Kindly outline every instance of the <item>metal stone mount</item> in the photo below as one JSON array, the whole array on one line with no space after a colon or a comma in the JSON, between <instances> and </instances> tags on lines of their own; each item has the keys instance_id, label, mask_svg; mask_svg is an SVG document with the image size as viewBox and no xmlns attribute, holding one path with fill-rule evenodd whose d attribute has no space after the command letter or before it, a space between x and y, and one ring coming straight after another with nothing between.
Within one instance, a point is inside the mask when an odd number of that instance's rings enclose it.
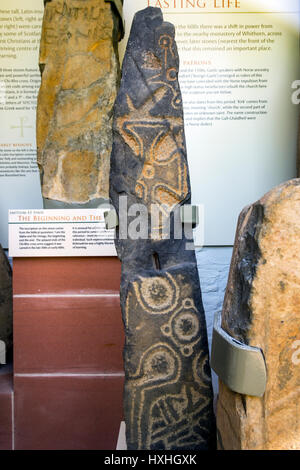
<instances>
[{"instance_id":1,"label":"metal stone mount","mask_svg":"<svg viewBox=\"0 0 300 470\"><path fill-rule=\"evenodd\" d=\"M105 2L110 2L115 9L117 14L119 18L121 31L121 35L119 40L123 39L125 34L125 23L123 13L123 1L121 0L105 0Z\"/></svg>"},{"instance_id":2,"label":"metal stone mount","mask_svg":"<svg viewBox=\"0 0 300 470\"><path fill-rule=\"evenodd\" d=\"M240 394L259 397L263 396L265 392L267 381L267 373L265 361L262 350L259 348L249 346L242 343L233 338L222 329L221 324L221 314L220 312L215 315L212 344L211 366L224 384L231 390Z\"/></svg>"},{"instance_id":3,"label":"metal stone mount","mask_svg":"<svg viewBox=\"0 0 300 470\"><path fill-rule=\"evenodd\" d=\"M6 363L6 343L4 341L0 340L0 365L5 365Z\"/></svg>"},{"instance_id":4,"label":"metal stone mount","mask_svg":"<svg viewBox=\"0 0 300 470\"><path fill-rule=\"evenodd\" d=\"M105 224L106 230L108 230L115 229L119 224L118 214L117 213L115 209L112 209L104 213Z\"/></svg>"},{"instance_id":5,"label":"metal stone mount","mask_svg":"<svg viewBox=\"0 0 300 470\"><path fill-rule=\"evenodd\" d=\"M190 224L195 228L198 224L199 226L199 208L198 206L188 205L184 205L180 207L180 219L182 223L186 224Z\"/></svg>"},{"instance_id":6,"label":"metal stone mount","mask_svg":"<svg viewBox=\"0 0 300 470\"><path fill-rule=\"evenodd\" d=\"M180 218L181 222L187 224L191 224L195 228L199 223L199 206L185 205L180 207ZM116 211L113 209L104 213L106 229L108 230L116 228L119 224L118 216Z\"/></svg>"}]
</instances>

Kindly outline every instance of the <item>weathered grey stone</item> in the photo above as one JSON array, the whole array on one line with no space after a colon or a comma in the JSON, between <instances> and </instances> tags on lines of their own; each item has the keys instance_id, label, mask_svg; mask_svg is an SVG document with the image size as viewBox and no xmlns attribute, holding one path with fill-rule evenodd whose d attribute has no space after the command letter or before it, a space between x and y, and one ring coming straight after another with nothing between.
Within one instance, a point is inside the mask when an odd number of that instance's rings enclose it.
<instances>
[{"instance_id":1,"label":"weathered grey stone","mask_svg":"<svg viewBox=\"0 0 300 470\"><path fill-rule=\"evenodd\" d=\"M116 238L116 247L122 263L121 294L121 304L126 335L124 354L125 368L125 386L124 403L128 449L207 449L215 446L211 377L208 359L208 351L206 327L194 250L186 250L186 244L192 236L192 230L181 239L175 239L172 208L190 203L190 187L186 151L181 95L178 82L179 63L173 25L164 22L160 9L151 7L135 14L123 64L121 85L114 109L114 137L111 164L110 195L119 217L120 225ZM137 240L125 236L136 218L129 213L137 202L147 209L149 225ZM155 226L149 224L156 208L162 209L162 216ZM171 220L170 237L165 237L162 231ZM120 196L127 197L128 215L122 206ZM124 228L124 216L128 218Z\"/></svg>"},{"instance_id":2,"label":"weathered grey stone","mask_svg":"<svg viewBox=\"0 0 300 470\"><path fill-rule=\"evenodd\" d=\"M12 344L13 317L12 306L12 271L10 265L4 252L0 244L0 340L5 342L7 351L11 348Z\"/></svg>"},{"instance_id":3,"label":"weathered grey stone","mask_svg":"<svg viewBox=\"0 0 300 470\"><path fill-rule=\"evenodd\" d=\"M112 141L112 111L116 96L119 77L119 67L117 47L120 36L120 20L112 1L100 0L88 0L84 2L77 0L52 0L46 2L43 23L40 51L40 67L42 74L42 80L38 98L37 117L37 137L38 161L41 177L43 198L70 204L89 204L109 197L109 172Z\"/></svg>"},{"instance_id":4,"label":"weathered grey stone","mask_svg":"<svg viewBox=\"0 0 300 470\"><path fill-rule=\"evenodd\" d=\"M300 411L299 407L300 391L300 179L295 179L276 187L256 203L244 209L239 218L234 249L222 315L222 326L232 337L248 345L261 348L265 358L268 377L266 391L262 398L240 395L229 390L224 384L220 383L217 420L219 448L227 450L300 450Z\"/></svg>"}]
</instances>

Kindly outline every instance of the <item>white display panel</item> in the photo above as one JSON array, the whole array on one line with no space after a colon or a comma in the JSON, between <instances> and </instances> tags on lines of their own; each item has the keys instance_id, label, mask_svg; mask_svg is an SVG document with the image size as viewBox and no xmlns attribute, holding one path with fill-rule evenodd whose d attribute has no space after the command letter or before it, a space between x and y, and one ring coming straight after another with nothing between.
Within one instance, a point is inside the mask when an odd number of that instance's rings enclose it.
<instances>
[{"instance_id":1,"label":"white display panel","mask_svg":"<svg viewBox=\"0 0 300 470\"><path fill-rule=\"evenodd\" d=\"M292 84L299 77L299 0L225 0L190 1L182 0L125 0L124 7L127 35L135 12L147 6L161 7L165 20L172 22L176 27L176 36L180 59L180 83L184 104L185 124L193 203L205 205L205 245L233 245L238 215L243 207L257 200L273 187L286 180L296 176L296 148L298 121L298 107L291 102ZM127 36L122 45L122 55L126 44Z\"/></svg>"},{"instance_id":2,"label":"white display panel","mask_svg":"<svg viewBox=\"0 0 300 470\"><path fill-rule=\"evenodd\" d=\"M116 251L114 241L114 229L107 230L105 222L105 209L96 209L38 210L9 210L9 256L14 257L63 257L116 256Z\"/></svg>"},{"instance_id":3,"label":"white display panel","mask_svg":"<svg viewBox=\"0 0 300 470\"><path fill-rule=\"evenodd\" d=\"M43 15L43 0L1 0L0 9L0 80L2 92L0 102L0 243L7 248L8 226L8 209L42 208L42 202L38 169L36 162L36 135L35 131L36 119L36 99L40 82L40 74L38 66L38 58L42 19Z\"/></svg>"}]
</instances>

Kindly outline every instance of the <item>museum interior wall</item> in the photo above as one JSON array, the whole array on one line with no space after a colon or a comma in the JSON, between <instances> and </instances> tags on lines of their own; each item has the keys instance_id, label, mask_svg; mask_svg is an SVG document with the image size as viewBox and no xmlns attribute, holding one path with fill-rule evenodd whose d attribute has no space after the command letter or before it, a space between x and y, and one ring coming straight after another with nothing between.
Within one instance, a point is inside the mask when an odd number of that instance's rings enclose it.
<instances>
[{"instance_id":1,"label":"museum interior wall","mask_svg":"<svg viewBox=\"0 0 300 470\"><path fill-rule=\"evenodd\" d=\"M65 449L134 450L264 450L300 448L299 381L300 316L299 311L299 181L296 169L299 119L299 8L296 0L272 4L254 0L226 2L162 2L155 0L87 0L84 9L77 0L30 0L25 11L21 0L5 1L0 8L0 58L6 66L0 69L0 205L0 431L0 449ZM147 214L143 238L122 237L138 226L131 211L135 204L143 204ZM152 203L163 207L153 229L154 211ZM179 240L175 233L178 219L184 229ZM164 238L164 229L170 224L170 233ZM121 199L126 197L126 210Z\"/></svg>"}]
</instances>

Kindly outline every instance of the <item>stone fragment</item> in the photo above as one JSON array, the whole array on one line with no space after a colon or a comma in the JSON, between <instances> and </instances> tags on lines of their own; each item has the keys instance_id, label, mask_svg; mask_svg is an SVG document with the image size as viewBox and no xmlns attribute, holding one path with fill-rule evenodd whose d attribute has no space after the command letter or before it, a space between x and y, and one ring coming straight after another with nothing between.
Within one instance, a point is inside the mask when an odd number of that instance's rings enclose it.
<instances>
[{"instance_id":1,"label":"stone fragment","mask_svg":"<svg viewBox=\"0 0 300 470\"><path fill-rule=\"evenodd\" d=\"M4 252L0 244L0 340L5 342L7 352L12 346L13 315L12 302L12 271L10 265Z\"/></svg>"},{"instance_id":2,"label":"stone fragment","mask_svg":"<svg viewBox=\"0 0 300 470\"><path fill-rule=\"evenodd\" d=\"M66 206L72 204L93 206L97 201L109 198L109 172L112 141L112 114L119 78L119 67L117 45L120 38L120 20L115 6L115 1L99 0L88 0L84 2L77 0L50 0L45 3L45 7L40 48L40 67L42 74L42 80L38 98L37 117L37 137L38 161L41 177L42 191L46 208L50 200L60 202ZM118 5L123 6L119 0Z\"/></svg>"},{"instance_id":3,"label":"stone fragment","mask_svg":"<svg viewBox=\"0 0 300 470\"><path fill-rule=\"evenodd\" d=\"M249 345L261 348L265 358L268 376L266 392L262 398L240 395L229 390L224 384L220 383L217 418L219 448L229 450L300 450L300 252L300 179L294 179L275 188L254 204L245 208L240 215L229 277L222 315L222 327L234 338Z\"/></svg>"},{"instance_id":4,"label":"stone fragment","mask_svg":"<svg viewBox=\"0 0 300 470\"><path fill-rule=\"evenodd\" d=\"M191 227L181 238L176 240L173 209L189 203L191 196L187 161L181 95L178 82L179 61L172 24L164 22L160 9L150 7L135 14L123 64L120 90L115 104L113 129L114 137L111 164L110 193L113 204L117 211L120 223L116 238L116 247L122 263L121 292L121 304L126 336L126 342L124 351L125 377L124 406L128 449L207 449L215 446L215 433L212 400L211 374L208 362L208 348L206 327L194 249L190 250L185 248L192 235ZM136 218L135 211L140 212L140 228ZM132 229L136 226L139 233L136 238ZM165 229L170 223L170 237Z\"/></svg>"}]
</instances>

